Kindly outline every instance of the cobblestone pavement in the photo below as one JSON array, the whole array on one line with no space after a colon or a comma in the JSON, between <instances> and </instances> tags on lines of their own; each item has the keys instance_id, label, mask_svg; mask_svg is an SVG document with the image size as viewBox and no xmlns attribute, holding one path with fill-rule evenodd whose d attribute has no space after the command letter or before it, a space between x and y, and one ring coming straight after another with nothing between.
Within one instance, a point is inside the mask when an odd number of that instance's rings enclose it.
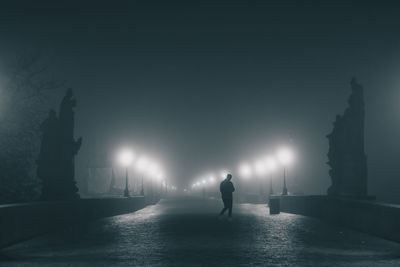
<instances>
[{"instance_id":1,"label":"cobblestone pavement","mask_svg":"<svg viewBox=\"0 0 400 267\"><path fill-rule=\"evenodd\" d=\"M278 215L269 215L268 208L264 205L246 204L234 205L234 216L232 221L228 221L226 217L220 220L216 216L222 204L218 201L206 200L183 199L165 200L134 213L107 218L86 224L76 225L58 232L49 234L21 243L0 251L0 266L132 266L336 266L400 266L400 248L399 244L302 216L282 213Z\"/></svg>"}]
</instances>

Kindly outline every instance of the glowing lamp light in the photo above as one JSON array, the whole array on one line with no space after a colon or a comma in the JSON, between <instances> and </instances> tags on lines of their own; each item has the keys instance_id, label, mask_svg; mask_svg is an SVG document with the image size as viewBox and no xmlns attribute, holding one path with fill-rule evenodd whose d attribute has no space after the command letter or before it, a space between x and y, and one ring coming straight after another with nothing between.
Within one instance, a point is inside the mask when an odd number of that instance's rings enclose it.
<instances>
[{"instance_id":1,"label":"glowing lamp light","mask_svg":"<svg viewBox=\"0 0 400 267\"><path fill-rule=\"evenodd\" d=\"M221 180L223 180L227 177L228 173L228 171L224 170L223 170L220 172Z\"/></svg>"},{"instance_id":2,"label":"glowing lamp light","mask_svg":"<svg viewBox=\"0 0 400 267\"><path fill-rule=\"evenodd\" d=\"M261 176L265 174L267 170L265 162L262 160L257 160L254 165L254 170L255 174L258 174L256 175Z\"/></svg>"},{"instance_id":3,"label":"glowing lamp light","mask_svg":"<svg viewBox=\"0 0 400 267\"><path fill-rule=\"evenodd\" d=\"M245 178L249 178L252 174L252 169L250 165L246 163L242 163L239 168L239 172L241 177Z\"/></svg>"},{"instance_id":4,"label":"glowing lamp light","mask_svg":"<svg viewBox=\"0 0 400 267\"><path fill-rule=\"evenodd\" d=\"M215 178L212 176L209 177L209 182L212 183L216 182L215 181Z\"/></svg>"},{"instance_id":5,"label":"glowing lamp light","mask_svg":"<svg viewBox=\"0 0 400 267\"><path fill-rule=\"evenodd\" d=\"M286 166L292 163L294 158L293 153L290 149L286 148L282 148L278 151L277 156L279 160L282 165Z\"/></svg>"},{"instance_id":6,"label":"glowing lamp light","mask_svg":"<svg viewBox=\"0 0 400 267\"><path fill-rule=\"evenodd\" d=\"M137 162L137 166L136 166L138 171L141 172L142 172L146 171L147 167L148 167L149 163L148 159L146 157L142 156L142 158L141 156Z\"/></svg>"},{"instance_id":7,"label":"glowing lamp light","mask_svg":"<svg viewBox=\"0 0 400 267\"><path fill-rule=\"evenodd\" d=\"M268 172L271 172L275 171L275 170L277 166L276 160L273 157L269 156L266 159L266 165Z\"/></svg>"},{"instance_id":8,"label":"glowing lamp light","mask_svg":"<svg viewBox=\"0 0 400 267\"><path fill-rule=\"evenodd\" d=\"M159 181L163 181L164 180L164 176L163 173L159 172L158 172L155 177L157 177L155 178Z\"/></svg>"},{"instance_id":9,"label":"glowing lamp light","mask_svg":"<svg viewBox=\"0 0 400 267\"><path fill-rule=\"evenodd\" d=\"M145 169L147 170L148 174L152 176L157 178L157 174L158 175L160 171L158 170L160 169L157 163L153 162L149 162L147 165L147 167Z\"/></svg>"},{"instance_id":10,"label":"glowing lamp light","mask_svg":"<svg viewBox=\"0 0 400 267\"><path fill-rule=\"evenodd\" d=\"M121 151L118 158L119 162L122 166L127 167L132 163L134 159L134 155L133 152L127 149L126 149L122 151Z\"/></svg>"}]
</instances>

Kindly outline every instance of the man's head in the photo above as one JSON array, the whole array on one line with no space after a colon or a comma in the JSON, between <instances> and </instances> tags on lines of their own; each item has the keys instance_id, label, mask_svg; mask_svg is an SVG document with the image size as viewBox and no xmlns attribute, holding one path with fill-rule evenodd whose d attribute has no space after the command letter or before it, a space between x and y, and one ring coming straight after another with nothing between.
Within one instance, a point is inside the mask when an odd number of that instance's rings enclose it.
<instances>
[{"instance_id":1,"label":"man's head","mask_svg":"<svg viewBox=\"0 0 400 267\"><path fill-rule=\"evenodd\" d=\"M227 174L226 180L230 181L232 179L232 175L231 174Z\"/></svg>"}]
</instances>

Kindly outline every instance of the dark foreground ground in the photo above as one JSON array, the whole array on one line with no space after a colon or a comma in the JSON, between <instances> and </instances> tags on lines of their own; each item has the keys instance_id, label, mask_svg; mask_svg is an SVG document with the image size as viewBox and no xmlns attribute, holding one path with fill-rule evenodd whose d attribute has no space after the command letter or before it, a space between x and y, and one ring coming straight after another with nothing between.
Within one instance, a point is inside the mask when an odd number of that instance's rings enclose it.
<instances>
[{"instance_id":1,"label":"dark foreground ground","mask_svg":"<svg viewBox=\"0 0 400 267\"><path fill-rule=\"evenodd\" d=\"M221 206L220 202L189 199L162 200L159 204L134 213L99 220L88 224L74 226L59 232L45 235L0 251L0 266L179 266L315 266L400 266L400 245L395 243L343 228L327 224L318 220L291 214L270 215L266 205L243 204L234 206L234 219L230 222L225 218L219 221L216 216Z\"/></svg>"}]
</instances>

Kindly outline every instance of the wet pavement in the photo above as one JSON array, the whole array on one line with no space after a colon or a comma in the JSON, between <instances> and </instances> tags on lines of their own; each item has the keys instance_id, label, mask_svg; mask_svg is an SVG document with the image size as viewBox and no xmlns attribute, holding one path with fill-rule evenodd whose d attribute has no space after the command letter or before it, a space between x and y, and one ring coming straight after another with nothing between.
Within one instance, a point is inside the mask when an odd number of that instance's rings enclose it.
<instances>
[{"instance_id":1,"label":"wet pavement","mask_svg":"<svg viewBox=\"0 0 400 267\"><path fill-rule=\"evenodd\" d=\"M400 266L400 248L399 244L302 216L282 213L278 215L270 215L266 205L244 204L235 204L233 221L228 221L226 217L219 221L216 215L222 206L221 202L211 200L205 201L186 198L181 199L163 200L159 203L134 213L107 218L85 224L76 225L58 232L49 234L21 243L0 251L0 266L152 266L347 266Z\"/></svg>"}]
</instances>

